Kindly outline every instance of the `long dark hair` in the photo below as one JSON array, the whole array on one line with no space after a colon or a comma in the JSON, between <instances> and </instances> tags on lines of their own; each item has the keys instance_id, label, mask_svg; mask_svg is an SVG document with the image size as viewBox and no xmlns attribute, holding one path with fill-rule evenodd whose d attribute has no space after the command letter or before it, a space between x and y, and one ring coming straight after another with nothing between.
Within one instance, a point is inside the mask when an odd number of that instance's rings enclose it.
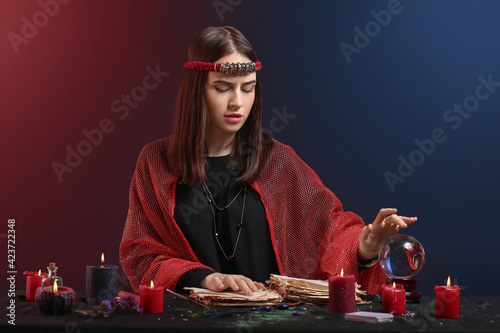
<instances>
[{"instance_id":1,"label":"long dark hair","mask_svg":"<svg viewBox=\"0 0 500 333\"><path fill-rule=\"evenodd\" d=\"M205 169L206 165L205 152L205 137L208 118L204 93L209 72L196 70L188 70L178 92L174 121L174 150L179 176L179 182L191 185L201 185L205 180ZM267 165L272 148L272 138L262 130L262 107L260 85L259 79L257 74L255 90L255 99L249 115L245 123L235 136L233 152L230 159L232 164L237 165L243 174L236 180L248 183L256 180ZM256 53L251 45L241 32L232 27L226 26L224 27L209 27L197 35L189 47L188 60L194 61L214 62L226 55L233 53L239 53L247 57L253 62L257 61Z\"/></svg>"}]
</instances>

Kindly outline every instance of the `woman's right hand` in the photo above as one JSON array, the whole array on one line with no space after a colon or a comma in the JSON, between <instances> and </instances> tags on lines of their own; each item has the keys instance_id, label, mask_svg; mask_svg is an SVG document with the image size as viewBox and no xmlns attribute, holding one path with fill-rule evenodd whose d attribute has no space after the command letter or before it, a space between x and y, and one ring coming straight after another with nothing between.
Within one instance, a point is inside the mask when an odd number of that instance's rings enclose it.
<instances>
[{"instance_id":1,"label":"woman's right hand","mask_svg":"<svg viewBox=\"0 0 500 333\"><path fill-rule=\"evenodd\" d=\"M254 292L264 287L263 283L256 282L244 276L240 275L236 275L217 273L212 273L205 278L201 283L201 287L207 289L214 291L222 291L228 289L235 291L241 290L248 296L252 296Z\"/></svg>"}]
</instances>

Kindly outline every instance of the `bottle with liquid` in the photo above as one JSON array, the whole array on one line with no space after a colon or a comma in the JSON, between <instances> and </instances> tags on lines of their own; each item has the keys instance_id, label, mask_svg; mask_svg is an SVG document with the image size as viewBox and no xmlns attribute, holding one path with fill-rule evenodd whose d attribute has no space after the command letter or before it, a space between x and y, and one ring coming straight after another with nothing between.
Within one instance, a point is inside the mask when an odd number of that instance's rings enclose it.
<instances>
[{"instance_id":1,"label":"bottle with liquid","mask_svg":"<svg viewBox=\"0 0 500 333\"><path fill-rule=\"evenodd\" d=\"M42 281L41 286L44 287L54 286L54 281L58 282L57 283L57 286L61 286L63 285L63 281L61 277L56 275L57 271L56 263L52 262L51 262L47 268L48 270L48 276L43 278Z\"/></svg>"}]
</instances>

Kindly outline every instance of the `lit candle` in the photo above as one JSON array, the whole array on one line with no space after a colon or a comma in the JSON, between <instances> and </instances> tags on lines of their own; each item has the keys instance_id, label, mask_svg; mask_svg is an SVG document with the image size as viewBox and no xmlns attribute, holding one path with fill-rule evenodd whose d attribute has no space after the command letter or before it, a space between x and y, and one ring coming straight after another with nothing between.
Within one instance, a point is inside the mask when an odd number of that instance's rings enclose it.
<instances>
[{"instance_id":1,"label":"lit candle","mask_svg":"<svg viewBox=\"0 0 500 333\"><path fill-rule=\"evenodd\" d=\"M54 281L54 285L47 287L38 287L36 293L35 298L35 302L38 309L43 312L47 314L63 314L69 311L75 301L75 293L73 289L68 287L62 286L57 286L57 281Z\"/></svg>"},{"instance_id":2,"label":"lit candle","mask_svg":"<svg viewBox=\"0 0 500 333\"><path fill-rule=\"evenodd\" d=\"M101 259L101 266L86 266L86 300L88 305L99 305L103 300L107 300L111 301L117 294L117 271L118 267L115 265L104 265L104 255L102 252Z\"/></svg>"},{"instance_id":3,"label":"lit candle","mask_svg":"<svg viewBox=\"0 0 500 333\"><path fill-rule=\"evenodd\" d=\"M447 286L435 286L434 290L436 291L435 317L440 318L449 318L451 319L459 317L459 306L460 288L456 285L450 286L450 277L448 277L447 282Z\"/></svg>"},{"instance_id":4,"label":"lit candle","mask_svg":"<svg viewBox=\"0 0 500 333\"><path fill-rule=\"evenodd\" d=\"M396 284L394 281L392 285L382 285L382 310L384 313L399 314L404 314L406 311L406 293L404 288L402 284Z\"/></svg>"},{"instance_id":5,"label":"lit candle","mask_svg":"<svg viewBox=\"0 0 500 333\"><path fill-rule=\"evenodd\" d=\"M153 281L151 280L150 286L142 285L139 287L140 295L140 301L139 306L143 309L143 313L163 313L163 299L164 287L160 286L155 287Z\"/></svg>"},{"instance_id":6,"label":"lit candle","mask_svg":"<svg viewBox=\"0 0 500 333\"><path fill-rule=\"evenodd\" d=\"M25 271L23 274L27 277L26 288L26 300L29 301L35 301L35 297L36 291L38 287L41 287L41 283L43 278L48 276L48 273L44 272L43 274L40 269L39 272L31 272Z\"/></svg>"},{"instance_id":7,"label":"lit candle","mask_svg":"<svg viewBox=\"0 0 500 333\"><path fill-rule=\"evenodd\" d=\"M356 311L355 294L355 279L354 275L350 274L344 275L342 268L340 275L331 276L328 280L329 288L329 309L330 313L348 313Z\"/></svg>"}]
</instances>

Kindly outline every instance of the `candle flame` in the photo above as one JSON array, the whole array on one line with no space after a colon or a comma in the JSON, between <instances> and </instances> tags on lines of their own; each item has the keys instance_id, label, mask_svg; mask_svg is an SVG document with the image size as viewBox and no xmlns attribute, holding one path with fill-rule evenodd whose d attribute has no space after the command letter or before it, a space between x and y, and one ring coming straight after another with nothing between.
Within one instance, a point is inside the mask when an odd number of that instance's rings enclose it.
<instances>
[{"instance_id":1,"label":"candle flame","mask_svg":"<svg viewBox=\"0 0 500 333\"><path fill-rule=\"evenodd\" d=\"M57 281L54 281L53 291L55 292L59 292L58 291Z\"/></svg>"},{"instance_id":2,"label":"candle flame","mask_svg":"<svg viewBox=\"0 0 500 333\"><path fill-rule=\"evenodd\" d=\"M153 290L154 287L154 284L152 279L151 282L150 286Z\"/></svg>"},{"instance_id":3,"label":"candle flame","mask_svg":"<svg viewBox=\"0 0 500 333\"><path fill-rule=\"evenodd\" d=\"M39 269L38 276L41 276L41 269Z\"/></svg>"},{"instance_id":4,"label":"candle flame","mask_svg":"<svg viewBox=\"0 0 500 333\"><path fill-rule=\"evenodd\" d=\"M344 272L342 267L340 275L342 278L344 276Z\"/></svg>"},{"instance_id":5,"label":"candle flame","mask_svg":"<svg viewBox=\"0 0 500 333\"><path fill-rule=\"evenodd\" d=\"M104 263L104 253L102 253L101 258L101 263Z\"/></svg>"},{"instance_id":6,"label":"candle flame","mask_svg":"<svg viewBox=\"0 0 500 333\"><path fill-rule=\"evenodd\" d=\"M450 285L450 276L448 276L447 283L447 287L451 286Z\"/></svg>"},{"instance_id":7,"label":"candle flame","mask_svg":"<svg viewBox=\"0 0 500 333\"><path fill-rule=\"evenodd\" d=\"M393 282L393 283L393 287L395 290L396 286L395 282Z\"/></svg>"}]
</instances>

